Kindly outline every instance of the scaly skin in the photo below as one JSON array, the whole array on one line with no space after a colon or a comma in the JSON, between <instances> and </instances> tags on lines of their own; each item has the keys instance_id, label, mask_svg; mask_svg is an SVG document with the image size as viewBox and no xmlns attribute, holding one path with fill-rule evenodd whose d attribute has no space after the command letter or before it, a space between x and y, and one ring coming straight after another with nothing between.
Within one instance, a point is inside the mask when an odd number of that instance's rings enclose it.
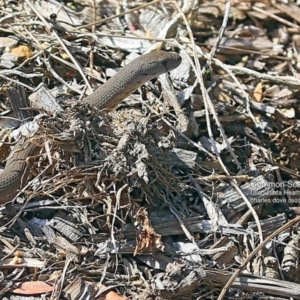
<instances>
[{"instance_id":1,"label":"scaly skin","mask_svg":"<svg viewBox=\"0 0 300 300\"><path fill-rule=\"evenodd\" d=\"M175 53L162 51L158 51L145 55L139 57L127 65L103 85L98 88L90 95L82 100L82 103L87 103L100 109L108 108L112 108L116 106L123 100L146 82L162 74L170 71L178 67L181 62L181 57ZM0 175L0 205L13 200L22 184L26 182L28 174L24 173L26 169L26 158L32 154L37 147L26 138L21 138L14 148L7 162L4 170Z\"/></svg>"}]
</instances>

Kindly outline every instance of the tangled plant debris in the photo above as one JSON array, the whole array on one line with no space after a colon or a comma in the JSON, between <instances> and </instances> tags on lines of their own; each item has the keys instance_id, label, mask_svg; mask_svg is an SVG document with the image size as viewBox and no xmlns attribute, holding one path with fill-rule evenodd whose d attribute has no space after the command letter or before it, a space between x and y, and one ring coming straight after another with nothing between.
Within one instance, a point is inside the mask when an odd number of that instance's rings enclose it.
<instances>
[{"instance_id":1,"label":"tangled plant debris","mask_svg":"<svg viewBox=\"0 0 300 300\"><path fill-rule=\"evenodd\" d=\"M297 3L247 2L224 3L213 1L160 1L144 2L90 1L70 2L24 0L19 2L3 1L0 12L0 158L4 167L15 140L20 138L37 146L27 159L26 170L16 199L0 208L1 235L0 247L1 298L30 297L41 299L186 299L237 297L271 297L300 299L298 234L300 190L299 169L299 22L300 9ZM182 58L180 66L171 72L149 82L111 111L102 111L78 101L94 90L140 54L160 49L178 52Z\"/></svg>"}]
</instances>

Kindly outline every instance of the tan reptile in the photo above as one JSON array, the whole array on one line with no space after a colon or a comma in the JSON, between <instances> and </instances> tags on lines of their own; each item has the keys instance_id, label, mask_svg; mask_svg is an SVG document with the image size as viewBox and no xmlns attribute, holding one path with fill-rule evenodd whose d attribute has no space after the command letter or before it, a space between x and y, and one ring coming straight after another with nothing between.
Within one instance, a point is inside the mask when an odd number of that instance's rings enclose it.
<instances>
[{"instance_id":1,"label":"tan reptile","mask_svg":"<svg viewBox=\"0 0 300 300\"><path fill-rule=\"evenodd\" d=\"M122 69L114 76L103 85L98 88L90 95L82 100L82 103L87 103L93 106L101 109L114 107L143 84L148 81L162 74L170 71L178 67L181 62L181 58L178 54L171 52L157 51L137 58ZM36 146L27 139L22 137L15 146L12 153L7 161L4 171L0 175L0 205L13 200L22 184L27 180L27 174L24 173L26 169L26 158L31 155Z\"/></svg>"}]
</instances>

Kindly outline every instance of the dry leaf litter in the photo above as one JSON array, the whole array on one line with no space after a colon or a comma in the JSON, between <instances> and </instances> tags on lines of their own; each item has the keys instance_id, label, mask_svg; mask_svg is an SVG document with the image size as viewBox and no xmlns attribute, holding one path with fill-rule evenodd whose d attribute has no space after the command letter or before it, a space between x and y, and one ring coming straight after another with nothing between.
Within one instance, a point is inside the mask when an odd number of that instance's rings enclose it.
<instances>
[{"instance_id":1,"label":"dry leaf litter","mask_svg":"<svg viewBox=\"0 0 300 300\"><path fill-rule=\"evenodd\" d=\"M40 150L27 160L28 181L21 189L17 199L1 208L1 246L0 251L1 299L208 299L215 298L300 299L299 270L299 138L299 7L297 2L233 2L226 18L227 3L218 1L119 2L115 1L68 2L23 0L19 1L2 1L0 15L0 82L0 158L4 165L12 143L20 134L27 136ZM159 49L177 51L183 58L182 64L176 70L146 84L111 112L104 112L78 102L78 98L90 93L126 63L143 53ZM201 65L194 68L190 65L196 55ZM222 21L229 20L222 34Z\"/></svg>"}]
</instances>

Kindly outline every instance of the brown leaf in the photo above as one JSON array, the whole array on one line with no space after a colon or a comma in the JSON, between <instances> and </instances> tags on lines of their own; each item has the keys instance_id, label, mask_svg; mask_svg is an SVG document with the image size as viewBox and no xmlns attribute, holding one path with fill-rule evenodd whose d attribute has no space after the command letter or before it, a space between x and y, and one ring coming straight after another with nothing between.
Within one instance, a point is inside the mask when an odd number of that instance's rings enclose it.
<instances>
[{"instance_id":1,"label":"brown leaf","mask_svg":"<svg viewBox=\"0 0 300 300\"><path fill-rule=\"evenodd\" d=\"M135 224L138 229L137 238L136 236L137 242L137 244L134 253L134 257L136 254L140 254L144 251L153 251L154 249L158 249L162 250L164 247L163 243L161 241L161 235L157 234L153 228L150 219L149 219L147 210L143 207L137 211L137 212L135 216L136 220Z\"/></svg>"},{"instance_id":2,"label":"brown leaf","mask_svg":"<svg viewBox=\"0 0 300 300\"><path fill-rule=\"evenodd\" d=\"M254 100L258 102L262 102L263 96L263 82L259 82L256 86L254 90L253 95Z\"/></svg>"},{"instance_id":3,"label":"brown leaf","mask_svg":"<svg viewBox=\"0 0 300 300\"><path fill-rule=\"evenodd\" d=\"M29 282L25 282L17 284L18 287L10 291L15 294L28 295L35 295L44 294L52 291L54 289L53 288L52 284L40 281L27 281Z\"/></svg>"},{"instance_id":4,"label":"brown leaf","mask_svg":"<svg viewBox=\"0 0 300 300\"><path fill-rule=\"evenodd\" d=\"M106 294L102 295L95 300L125 300L127 299L123 297L112 291L110 291Z\"/></svg>"}]
</instances>

